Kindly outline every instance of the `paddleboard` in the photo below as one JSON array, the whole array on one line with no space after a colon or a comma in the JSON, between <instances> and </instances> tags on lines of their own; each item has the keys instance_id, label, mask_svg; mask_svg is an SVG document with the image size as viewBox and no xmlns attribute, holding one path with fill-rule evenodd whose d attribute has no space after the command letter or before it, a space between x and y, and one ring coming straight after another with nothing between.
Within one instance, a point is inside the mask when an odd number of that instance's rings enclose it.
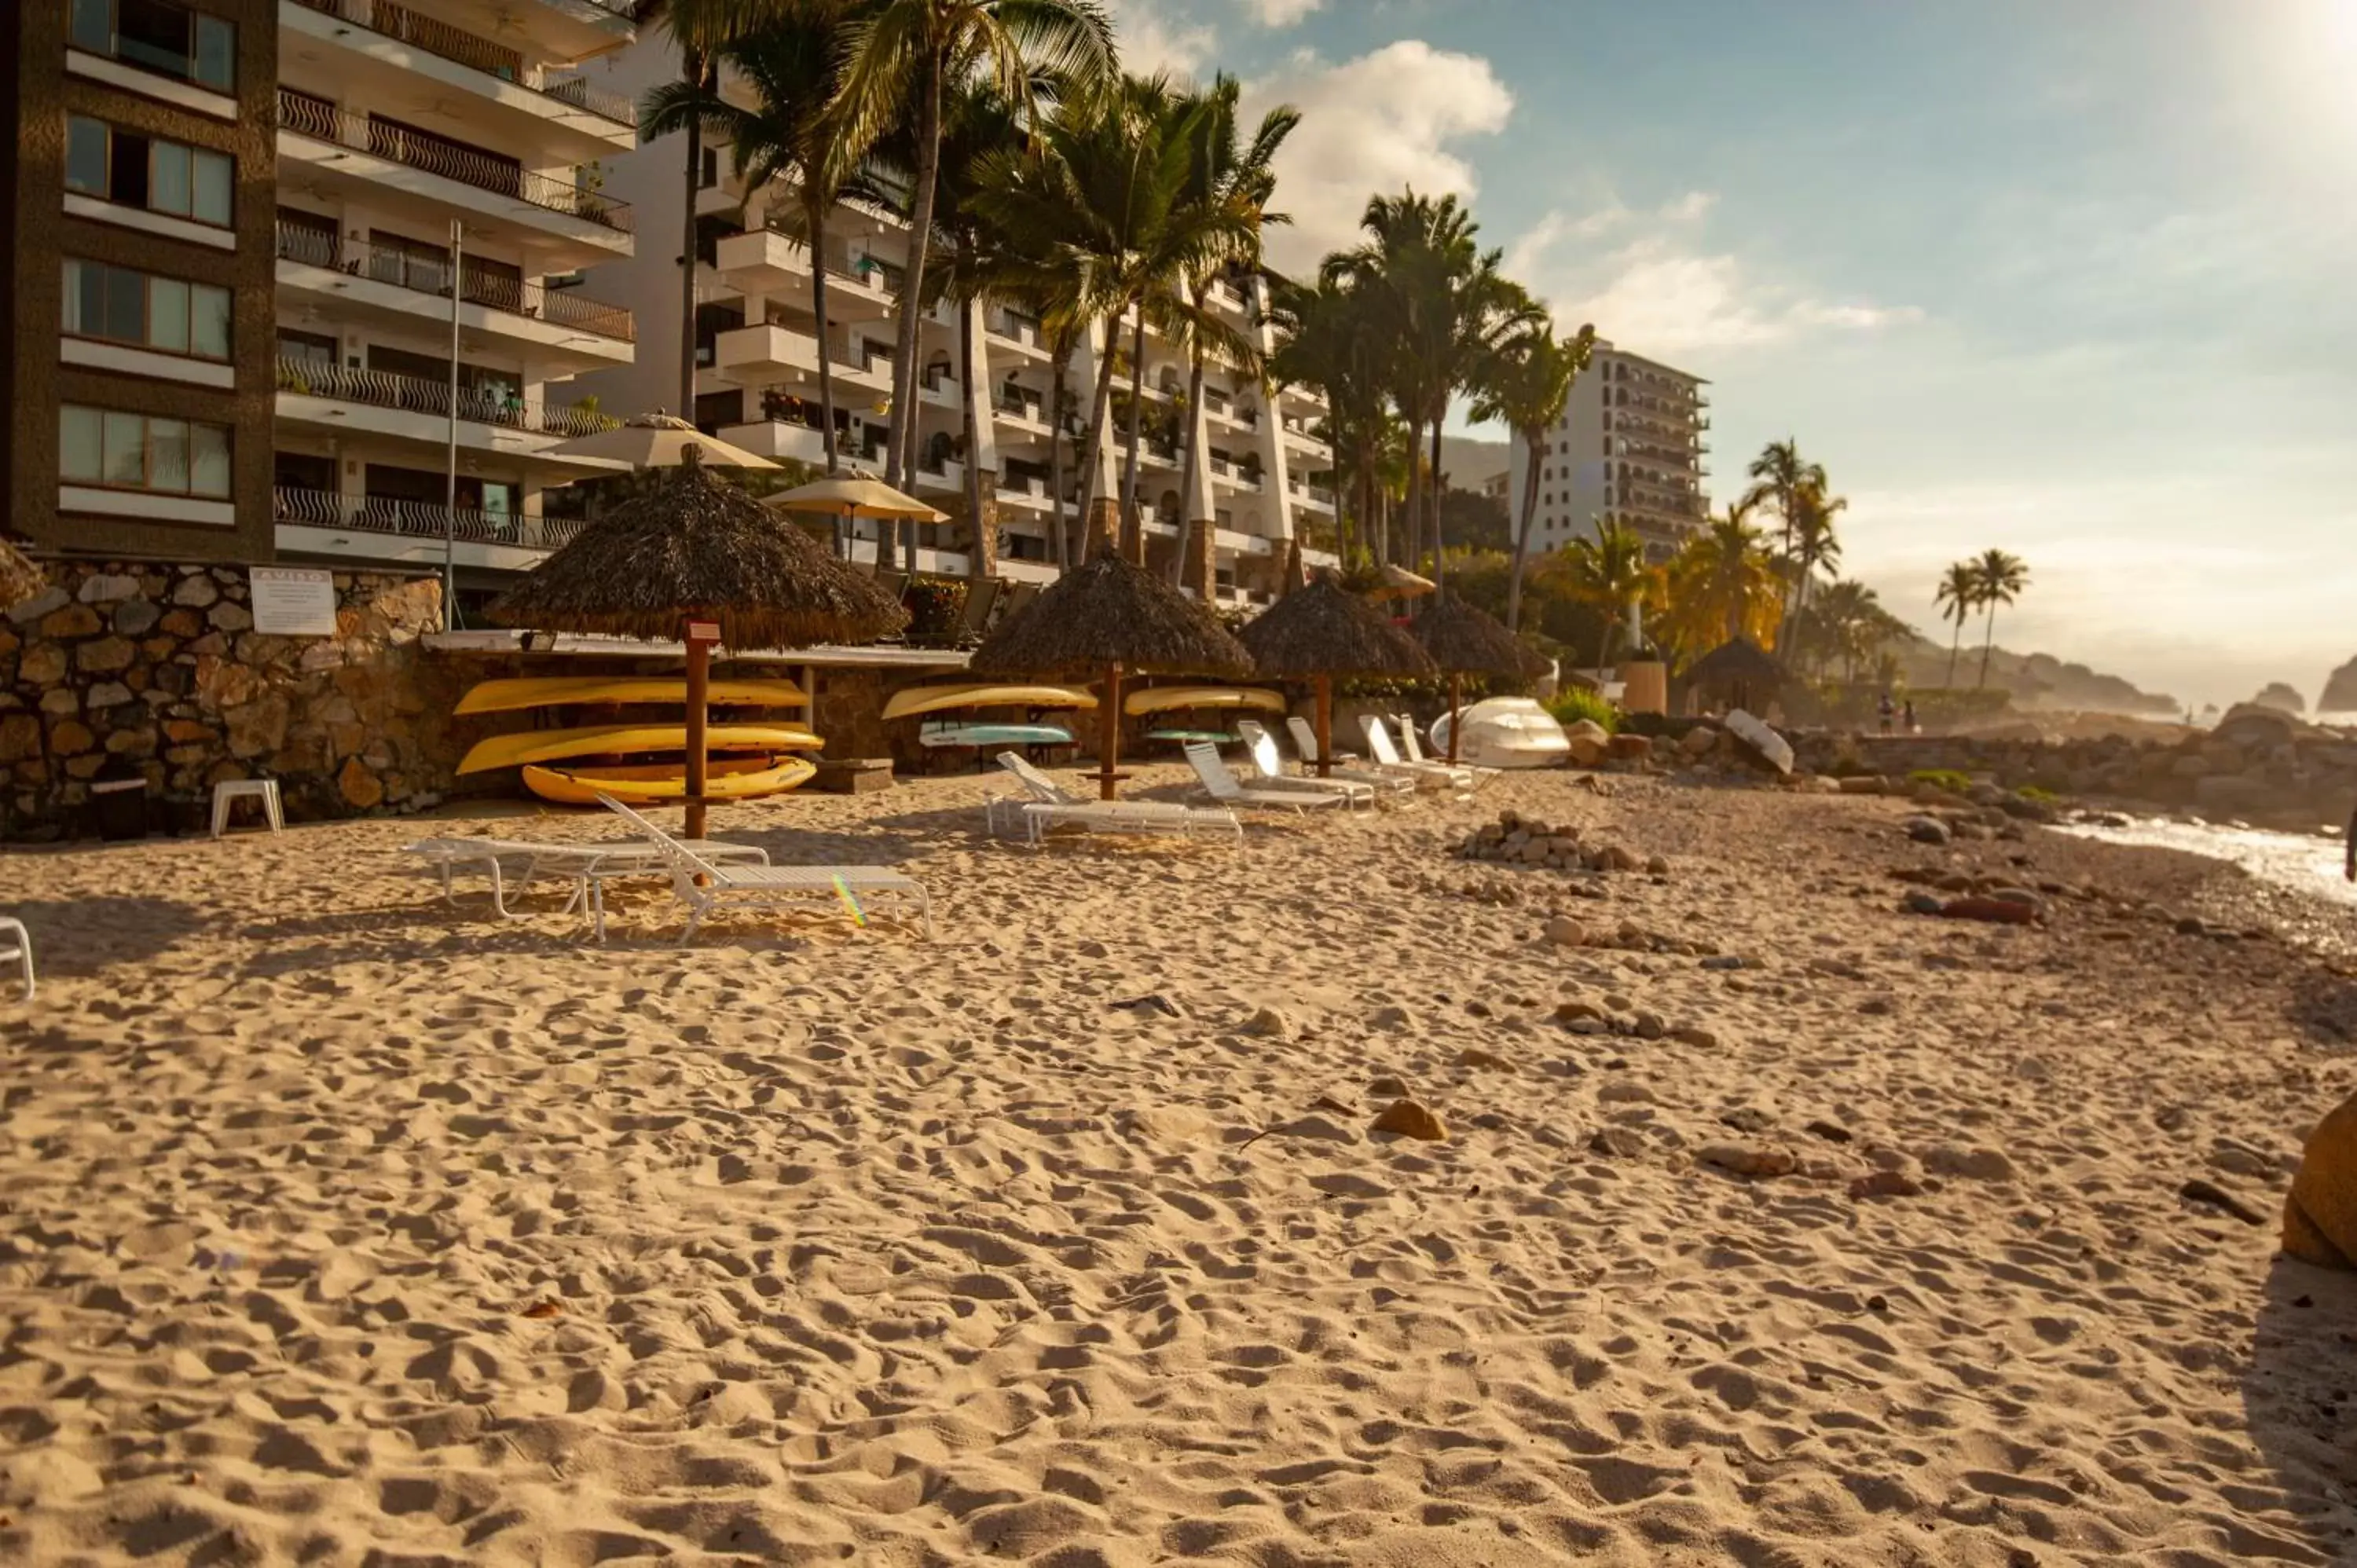
<instances>
[{"instance_id":1,"label":"paddleboard","mask_svg":"<svg viewBox=\"0 0 2357 1568\"><path fill-rule=\"evenodd\" d=\"M944 711L1002 707L1095 709L1099 700L1084 690L1059 685L943 685L912 687L893 693L881 714L886 721Z\"/></svg>"},{"instance_id":2,"label":"paddleboard","mask_svg":"<svg viewBox=\"0 0 2357 1568\"><path fill-rule=\"evenodd\" d=\"M1734 709L1727 714L1723 726L1781 774L1790 776L1794 763L1794 755L1788 742L1762 721L1741 709Z\"/></svg>"},{"instance_id":3,"label":"paddleboard","mask_svg":"<svg viewBox=\"0 0 2357 1568\"><path fill-rule=\"evenodd\" d=\"M535 795L556 803L595 806L601 792L627 804L651 804L682 800L685 793L684 762L654 766L555 769L527 766L522 771L523 781ZM793 789L815 776L815 765L803 758L763 759L710 764L704 794L707 800L745 800Z\"/></svg>"},{"instance_id":4,"label":"paddleboard","mask_svg":"<svg viewBox=\"0 0 2357 1568\"><path fill-rule=\"evenodd\" d=\"M1131 717L1189 709L1251 709L1281 715L1288 710L1286 701L1280 693L1258 689L1217 687L1156 687L1132 692L1124 701L1124 712Z\"/></svg>"},{"instance_id":5,"label":"paddleboard","mask_svg":"<svg viewBox=\"0 0 2357 1568\"><path fill-rule=\"evenodd\" d=\"M1004 746L1068 746L1074 743L1071 734L1060 726L1047 725L975 724L947 725L925 729L919 736L920 744L930 748Z\"/></svg>"},{"instance_id":6,"label":"paddleboard","mask_svg":"<svg viewBox=\"0 0 2357 1568\"><path fill-rule=\"evenodd\" d=\"M625 725L520 732L488 737L472 746L456 771L461 774L578 757L683 751L686 742L685 726L681 724L637 725ZM706 728L706 751L817 750L824 742L801 725L715 725Z\"/></svg>"},{"instance_id":7,"label":"paddleboard","mask_svg":"<svg viewBox=\"0 0 2357 1568\"><path fill-rule=\"evenodd\" d=\"M682 678L569 676L493 680L478 683L467 693L454 711L459 714L526 710L546 706L637 703L678 705L686 702L686 682ZM793 682L785 681L711 680L707 701L714 706L806 707L810 696Z\"/></svg>"}]
</instances>

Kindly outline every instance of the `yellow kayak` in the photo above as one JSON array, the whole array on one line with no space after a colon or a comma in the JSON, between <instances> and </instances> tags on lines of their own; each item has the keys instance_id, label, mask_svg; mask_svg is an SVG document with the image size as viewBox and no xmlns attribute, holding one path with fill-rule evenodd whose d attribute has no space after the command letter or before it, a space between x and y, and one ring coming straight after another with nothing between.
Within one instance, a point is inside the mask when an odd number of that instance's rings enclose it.
<instances>
[{"instance_id":1,"label":"yellow kayak","mask_svg":"<svg viewBox=\"0 0 2357 1568\"><path fill-rule=\"evenodd\" d=\"M1219 687L1155 687L1131 692L1124 700L1124 712L1130 716L1193 709L1252 709L1276 714L1286 713L1286 702L1280 693L1260 689Z\"/></svg>"},{"instance_id":2,"label":"yellow kayak","mask_svg":"<svg viewBox=\"0 0 2357 1568\"><path fill-rule=\"evenodd\" d=\"M456 771L461 774L578 757L683 751L686 742L685 725L675 723L640 725L625 725L519 732L488 737L472 746ZM824 742L801 725L715 725L706 728L706 751L782 751L819 749Z\"/></svg>"},{"instance_id":3,"label":"yellow kayak","mask_svg":"<svg viewBox=\"0 0 2357 1568\"><path fill-rule=\"evenodd\" d=\"M683 799L686 788L683 762L646 767L588 768L561 770L527 766L522 771L523 782L538 797L559 804L595 805L602 793L628 804L657 804ZM705 793L706 800L746 800L791 790L808 781L817 772L814 765L804 758L768 759L713 763L708 770Z\"/></svg>"},{"instance_id":4,"label":"yellow kayak","mask_svg":"<svg viewBox=\"0 0 2357 1568\"><path fill-rule=\"evenodd\" d=\"M493 680L478 683L467 693L454 711L459 714L525 710L556 705L682 704L686 701L686 682L683 678L569 676ZM709 682L708 703L717 706L806 707L810 697L795 682L785 681L716 680Z\"/></svg>"},{"instance_id":5,"label":"yellow kayak","mask_svg":"<svg viewBox=\"0 0 2357 1568\"><path fill-rule=\"evenodd\" d=\"M894 693L888 700L881 716L888 721L943 711L1000 707L1095 709L1099 699L1083 689L1056 685L961 685L914 686Z\"/></svg>"}]
</instances>

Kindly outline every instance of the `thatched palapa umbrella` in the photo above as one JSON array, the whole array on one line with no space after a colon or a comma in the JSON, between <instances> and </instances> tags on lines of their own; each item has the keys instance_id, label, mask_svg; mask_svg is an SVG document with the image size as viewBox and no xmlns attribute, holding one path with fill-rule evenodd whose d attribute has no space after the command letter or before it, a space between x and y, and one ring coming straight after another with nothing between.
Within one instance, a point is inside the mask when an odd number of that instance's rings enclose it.
<instances>
[{"instance_id":1,"label":"thatched palapa umbrella","mask_svg":"<svg viewBox=\"0 0 2357 1568\"><path fill-rule=\"evenodd\" d=\"M1422 605L1410 628L1433 661L1449 679L1451 720L1448 761L1453 764L1459 760L1462 678L1469 673L1522 678L1535 674L1544 662L1499 621L1452 593L1441 592Z\"/></svg>"},{"instance_id":2,"label":"thatched palapa umbrella","mask_svg":"<svg viewBox=\"0 0 2357 1568\"><path fill-rule=\"evenodd\" d=\"M8 540L0 537L0 608L7 607L38 595L46 585L46 576L40 567L27 557Z\"/></svg>"},{"instance_id":3,"label":"thatched palapa umbrella","mask_svg":"<svg viewBox=\"0 0 2357 1568\"><path fill-rule=\"evenodd\" d=\"M906 626L908 615L887 594L745 493L705 472L692 445L680 467L651 495L619 506L555 552L491 607L491 616L502 624L536 629L662 639L684 636L687 652L687 837L702 838L705 822L705 725L710 649L716 640L738 650L869 641Z\"/></svg>"},{"instance_id":4,"label":"thatched palapa umbrella","mask_svg":"<svg viewBox=\"0 0 2357 1568\"><path fill-rule=\"evenodd\" d=\"M1771 698L1790 678L1783 665L1749 638L1738 636L1706 655L1686 671L1684 677L1689 691L1720 687L1729 693L1729 707L1752 708L1751 696L1756 690Z\"/></svg>"},{"instance_id":5,"label":"thatched palapa umbrella","mask_svg":"<svg viewBox=\"0 0 2357 1568\"><path fill-rule=\"evenodd\" d=\"M1101 701L1100 784L1102 799L1114 800L1123 775L1116 770L1124 672L1228 677L1250 674L1253 660L1202 604L1115 554L1103 553L1065 575L993 634L972 657L971 668L979 674L1069 680L1103 679L1107 687Z\"/></svg>"},{"instance_id":6,"label":"thatched palapa umbrella","mask_svg":"<svg viewBox=\"0 0 2357 1568\"><path fill-rule=\"evenodd\" d=\"M1331 682L1336 676L1427 679L1437 673L1433 662L1415 639L1363 598L1344 589L1331 571L1321 571L1308 585L1289 594L1243 628L1240 638L1264 678L1314 681L1318 773L1323 778L1331 772Z\"/></svg>"}]
</instances>

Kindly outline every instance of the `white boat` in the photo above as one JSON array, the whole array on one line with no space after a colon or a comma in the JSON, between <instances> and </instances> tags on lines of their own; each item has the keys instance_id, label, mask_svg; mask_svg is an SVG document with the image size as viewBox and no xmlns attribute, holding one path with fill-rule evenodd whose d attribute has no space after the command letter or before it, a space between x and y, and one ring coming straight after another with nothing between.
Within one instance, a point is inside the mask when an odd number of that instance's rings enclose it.
<instances>
[{"instance_id":1,"label":"white boat","mask_svg":"<svg viewBox=\"0 0 2357 1568\"><path fill-rule=\"evenodd\" d=\"M1569 757L1570 742L1562 725L1537 703L1528 697L1497 697L1476 703L1462 710L1463 732L1458 754L1460 760L1478 767L1519 769L1563 766ZM1448 756L1451 720L1444 714L1432 726L1431 737L1437 757Z\"/></svg>"}]
</instances>

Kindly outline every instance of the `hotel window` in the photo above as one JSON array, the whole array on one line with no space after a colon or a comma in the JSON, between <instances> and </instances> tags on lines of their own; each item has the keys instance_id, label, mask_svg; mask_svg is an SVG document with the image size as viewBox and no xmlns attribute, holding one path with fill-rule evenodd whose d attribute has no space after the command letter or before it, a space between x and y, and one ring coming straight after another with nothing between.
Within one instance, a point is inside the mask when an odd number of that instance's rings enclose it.
<instances>
[{"instance_id":1,"label":"hotel window","mask_svg":"<svg viewBox=\"0 0 2357 1568\"><path fill-rule=\"evenodd\" d=\"M231 22L163 0L70 0L70 40L74 47L225 93L234 92L235 27Z\"/></svg>"},{"instance_id":2,"label":"hotel window","mask_svg":"<svg viewBox=\"0 0 2357 1568\"><path fill-rule=\"evenodd\" d=\"M69 404L60 407L60 474L65 482L113 489L225 499L231 495L231 431L227 426Z\"/></svg>"},{"instance_id":3,"label":"hotel window","mask_svg":"<svg viewBox=\"0 0 2357 1568\"><path fill-rule=\"evenodd\" d=\"M69 257L64 263L63 330L70 336L112 341L224 362L231 357L231 294L225 288L165 277L91 261Z\"/></svg>"},{"instance_id":4,"label":"hotel window","mask_svg":"<svg viewBox=\"0 0 2357 1568\"><path fill-rule=\"evenodd\" d=\"M134 133L83 115L69 116L66 184L69 191L119 204L227 228L232 223L234 163L227 155Z\"/></svg>"}]
</instances>

